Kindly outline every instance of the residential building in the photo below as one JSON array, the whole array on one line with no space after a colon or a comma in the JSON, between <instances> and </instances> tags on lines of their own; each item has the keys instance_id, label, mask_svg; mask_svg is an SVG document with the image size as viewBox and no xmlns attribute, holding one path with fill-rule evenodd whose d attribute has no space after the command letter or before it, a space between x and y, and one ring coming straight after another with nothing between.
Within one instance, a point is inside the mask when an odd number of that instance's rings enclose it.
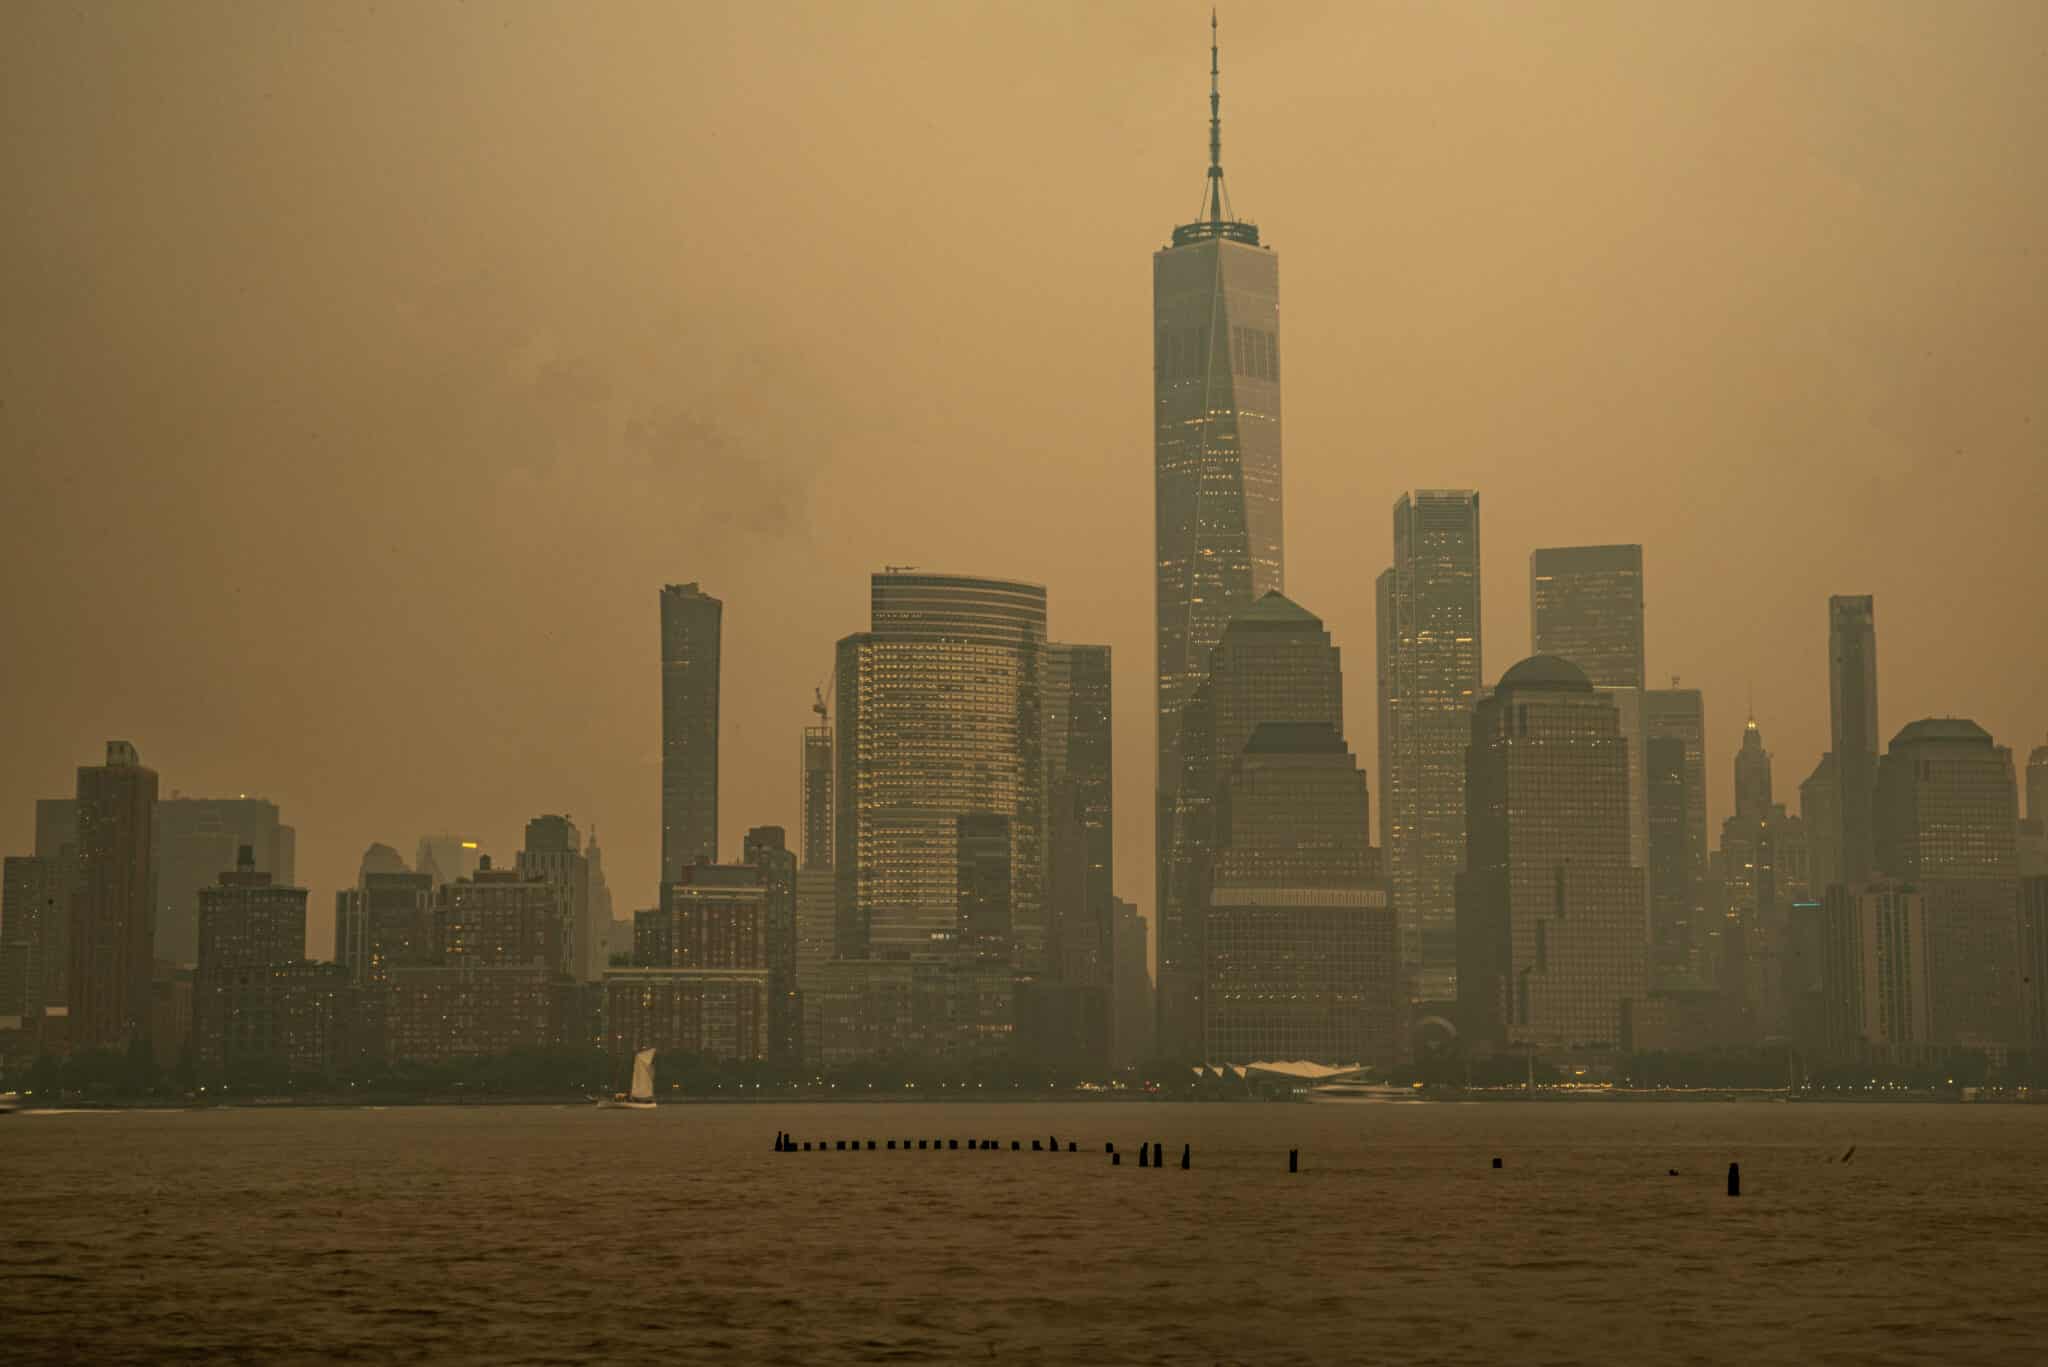
<instances>
[{"instance_id":1,"label":"residential building","mask_svg":"<svg viewBox=\"0 0 2048 1367\"><path fill-rule=\"evenodd\" d=\"M677 882L688 865L717 858L722 603L693 583L663 586L660 596L662 687L662 883Z\"/></svg>"}]
</instances>

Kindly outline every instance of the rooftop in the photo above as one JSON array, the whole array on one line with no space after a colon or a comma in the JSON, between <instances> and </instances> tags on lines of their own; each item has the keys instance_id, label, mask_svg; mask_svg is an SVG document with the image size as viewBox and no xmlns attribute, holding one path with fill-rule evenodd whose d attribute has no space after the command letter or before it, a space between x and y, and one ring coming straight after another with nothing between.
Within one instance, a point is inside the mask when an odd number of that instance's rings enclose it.
<instances>
[{"instance_id":1,"label":"rooftop","mask_svg":"<svg viewBox=\"0 0 2048 1367\"><path fill-rule=\"evenodd\" d=\"M1513 689L1584 692L1594 691L1591 681L1579 667L1562 657L1547 655L1535 655L1523 660L1510 668L1502 675L1495 692L1503 692Z\"/></svg>"}]
</instances>

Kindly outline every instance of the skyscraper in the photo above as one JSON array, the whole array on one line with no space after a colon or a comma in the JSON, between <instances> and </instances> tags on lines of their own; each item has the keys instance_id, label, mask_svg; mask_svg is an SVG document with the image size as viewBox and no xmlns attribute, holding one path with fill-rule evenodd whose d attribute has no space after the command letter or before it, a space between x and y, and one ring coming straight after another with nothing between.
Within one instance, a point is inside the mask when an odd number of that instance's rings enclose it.
<instances>
[{"instance_id":1,"label":"skyscraper","mask_svg":"<svg viewBox=\"0 0 2048 1367\"><path fill-rule=\"evenodd\" d=\"M132 743L108 741L104 766L80 767L77 772L77 839L78 877L71 917L68 1030L73 1050L122 1049L149 1037L154 936L150 884L153 820L158 788L157 773L142 766Z\"/></svg>"},{"instance_id":2,"label":"skyscraper","mask_svg":"<svg viewBox=\"0 0 2048 1367\"><path fill-rule=\"evenodd\" d=\"M1172 1057L1200 1057L1203 1049L1202 986L1207 956L1202 939L1210 869L1216 847L1215 804L1232 766L1259 725L1266 722L1318 722L1343 732L1341 656L1320 619L1278 592L1270 592L1230 621L1211 654L1207 676L1185 707L1174 820L1168 832L1158 946L1158 1048Z\"/></svg>"},{"instance_id":3,"label":"skyscraper","mask_svg":"<svg viewBox=\"0 0 2048 1367\"><path fill-rule=\"evenodd\" d=\"M1654 969L1676 981L1693 976L1692 955L1705 936L1698 924L1709 851L1706 788L1704 702L1700 690L1680 688L1675 677L1670 688L1647 690L1644 701L1646 824L1652 824L1654 805L1648 798L1657 786L1657 744L1666 740L1677 747L1676 755L1666 752L1666 766L1675 760L1683 790L1682 851L1683 878L1667 877L1659 894L1658 868L1671 868L1668 849L1663 863L1651 842L1650 932Z\"/></svg>"},{"instance_id":4,"label":"skyscraper","mask_svg":"<svg viewBox=\"0 0 2048 1367\"><path fill-rule=\"evenodd\" d=\"M1160 905L1164 908L1182 764L1180 714L1208 671L1209 655L1232 616L1284 584L1278 264L1253 223L1235 218L1226 195L1221 158L1219 78L1213 16L1209 164L1202 210L1196 220L1173 228L1171 245L1154 252L1154 365L1157 720L1156 856Z\"/></svg>"},{"instance_id":5,"label":"skyscraper","mask_svg":"<svg viewBox=\"0 0 2048 1367\"><path fill-rule=\"evenodd\" d=\"M1216 847L1204 921L1204 1060L1245 1064L1263 1059L1308 1059L1328 1063L1391 1063L1394 1049L1394 933L1385 892L1370 845L1367 783L1337 728L1326 722L1260 722L1234 760L1217 796Z\"/></svg>"},{"instance_id":6,"label":"skyscraper","mask_svg":"<svg viewBox=\"0 0 2048 1367\"><path fill-rule=\"evenodd\" d=\"M1643 559L1641 545L1608 545L1535 549L1531 556L1532 653L1562 657L1579 666L1596 687L1645 689Z\"/></svg>"},{"instance_id":7,"label":"skyscraper","mask_svg":"<svg viewBox=\"0 0 2048 1367\"><path fill-rule=\"evenodd\" d=\"M1814 900L1822 901L1828 886L1844 882L1841 857L1840 786L1832 753L1824 753L1807 779L1800 784L1801 815L1809 841L1809 881Z\"/></svg>"},{"instance_id":8,"label":"skyscraper","mask_svg":"<svg viewBox=\"0 0 2048 1367\"><path fill-rule=\"evenodd\" d=\"M1618 709L1573 663L1540 655L1511 667L1472 715L1467 787L1467 867L1458 880L1459 996L1462 1035L1469 1043L1563 1048L1621 1043L1626 1011L1646 990L1642 871L1628 864L1628 766Z\"/></svg>"},{"instance_id":9,"label":"skyscraper","mask_svg":"<svg viewBox=\"0 0 2048 1367\"><path fill-rule=\"evenodd\" d=\"M1472 490L1421 490L1400 496L1393 508L1394 563L1377 582L1378 746L1380 834L1399 943L1401 986L1411 1003L1448 1003L1456 994L1457 952L1455 879L1465 859L1465 752L1482 675L1479 495Z\"/></svg>"},{"instance_id":10,"label":"skyscraper","mask_svg":"<svg viewBox=\"0 0 2048 1367\"><path fill-rule=\"evenodd\" d=\"M716 859L718 836L719 721L722 601L705 594L696 582L662 587L660 598L662 681L662 883L679 881L682 869L697 861Z\"/></svg>"},{"instance_id":11,"label":"skyscraper","mask_svg":"<svg viewBox=\"0 0 2048 1367\"><path fill-rule=\"evenodd\" d=\"M1895 735L1878 767L1873 803L1874 857L1878 873L1917 886L1924 904L1932 1041L1945 1044L1994 1045L2012 1042L2019 1033L2023 1011L2017 969L2019 953L2016 793L2010 759L1981 727L1965 719L1929 718L1908 724Z\"/></svg>"},{"instance_id":12,"label":"skyscraper","mask_svg":"<svg viewBox=\"0 0 2048 1367\"><path fill-rule=\"evenodd\" d=\"M905 958L952 946L958 929L961 818L999 815L1007 821L1011 845L1010 932L1017 965L1033 972L1043 969L1044 802L1042 687L1047 647L1044 587L1011 581L891 570L872 576L870 631L843 638L837 646L835 858L841 958Z\"/></svg>"},{"instance_id":13,"label":"skyscraper","mask_svg":"<svg viewBox=\"0 0 2048 1367\"><path fill-rule=\"evenodd\" d=\"M1835 595L1829 599L1829 664L1832 744L1838 793L1839 838L1836 843L1842 880L1852 883L1868 880L1875 870L1873 806L1879 745L1879 732L1874 603L1873 597Z\"/></svg>"},{"instance_id":14,"label":"skyscraper","mask_svg":"<svg viewBox=\"0 0 2048 1367\"><path fill-rule=\"evenodd\" d=\"M800 791L801 804L802 868L811 870L830 869L833 861L833 740L823 696L814 706L820 722L804 729L802 737Z\"/></svg>"},{"instance_id":15,"label":"skyscraper","mask_svg":"<svg viewBox=\"0 0 2048 1367\"><path fill-rule=\"evenodd\" d=\"M1114 956L1114 814L1113 809L1110 646L1055 643L1049 647L1043 710L1049 821L1071 824L1072 831L1056 829L1048 843L1049 887L1057 890L1058 900L1049 901L1050 971L1066 982L1104 988L1109 982Z\"/></svg>"},{"instance_id":16,"label":"skyscraper","mask_svg":"<svg viewBox=\"0 0 2048 1367\"><path fill-rule=\"evenodd\" d=\"M1646 870L1649 866L1644 647L1644 581L1641 545L1607 545L1536 549L1531 554L1531 653L1565 658L1581 668L1596 687L1613 693L1630 751L1631 863Z\"/></svg>"},{"instance_id":17,"label":"skyscraper","mask_svg":"<svg viewBox=\"0 0 2048 1367\"><path fill-rule=\"evenodd\" d=\"M1752 716L1746 723L1742 743L1733 763L1735 812L1723 823L1721 847L1725 872L1718 981L1723 993L1759 1012L1767 1003L1766 965L1772 951L1778 904L1777 838L1784 820L1782 807L1774 807L1770 754L1765 750L1757 722Z\"/></svg>"}]
</instances>

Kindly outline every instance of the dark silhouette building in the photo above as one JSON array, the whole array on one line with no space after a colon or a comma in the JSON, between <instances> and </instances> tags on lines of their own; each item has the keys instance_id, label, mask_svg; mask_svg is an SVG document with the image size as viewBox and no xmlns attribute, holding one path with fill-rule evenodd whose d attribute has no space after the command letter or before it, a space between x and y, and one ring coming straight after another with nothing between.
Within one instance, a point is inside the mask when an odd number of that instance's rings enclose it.
<instances>
[{"instance_id":1,"label":"dark silhouette building","mask_svg":"<svg viewBox=\"0 0 2048 1367\"><path fill-rule=\"evenodd\" d=\"M1873 597L1836 595L1829 599L1829 644L1831 745L1837 789L1836 810L1840 833L1834 843L1842 880L1851 884L1868 880L1876 870L1874 809L1879 743L1879 725L1874 603Z\"/></svg>"},{"instance_id":2,"label":"dark silhouette building","mask_svg":"<svg viewBox=\"0 0 2048 1367\"><path fill-rule=\"evenodd\" d=\"M693 583L664 586L660 595L662 686L662 883L677 881L685 867L700 860L716 860L718 836L719 727L722 603Z\"/></svg>"},{"instance_id":3,"label":"dark silhouette building","mask_svg":"<svg viewBox=\"0 0 2048 1367\"><path fill-rule=\"evenodd\" d=\"M135 747L126 741L108 741L105 764L77 770L77 883L71 908L68 1035L72 1050L125 1049L149 1038L155 913L150 890L157 774L141 765Z\"/></svg>"},{"instance_id":4,"label":"dark silhouette building","mask_svg":"<svg viewBox=\"0 0 2048 1367\"><path fill-rule=\"evenodd\" d=\"M1624 1042L1624 1018L1647 989L1642 873L1629 865L1627 746L1614 701L1569 661L1538 655L1514 665L1474 711L1467 777L1467 870L1459 877L1459 998L1462 1034L1469 1044L1556 1049L1615 1047Z\"/></svg>"},{"instance_id":5,"label":"dark silhouette building","mask_svg":"<svg viewBox=\"0 0 2048 1367\"><path fill-rule=\"evenodd\" d=\"M1372 849L1367 784L1339 730L1328 722L1260 722L1234 760L1217 797L1215 857L1210 871L1205 922L1204 1062L1229 1063L1304 1059L1332 1064L1391 1063L1395 1050L1395 949L1393 921Z\"/></svg>"},{"instance_id":6,"label":"dark silhouette building","mask_svg":"<svg viewBox=\"0 0 2048 1367\"><path fill-rule=\"evenodd\" d=\"M1264 722L1319 722L1343 734L1341 657L1319 618L1278 592L1270 592L1228 622L1210 655L1207 676L1181 712L1178 750L1182 771L1177 782L1162 889L1157 988L1159 1051L1174 1058L1200 1058L1206 1013L1201 994L1208 960L1204 937L1209 878L1216 849L1216 806L1219 792L1256 728Z\"/></svg>"}]
</instances>

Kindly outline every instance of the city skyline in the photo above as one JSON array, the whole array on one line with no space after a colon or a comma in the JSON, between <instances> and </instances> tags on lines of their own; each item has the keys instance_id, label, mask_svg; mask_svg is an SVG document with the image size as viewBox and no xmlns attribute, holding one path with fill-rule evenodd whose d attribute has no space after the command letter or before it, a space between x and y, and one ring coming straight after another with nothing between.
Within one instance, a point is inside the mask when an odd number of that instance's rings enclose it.
<instances>
[{"instance_id":1,"label":"city skyline","mask_svg":"<svg viewBox=\"0 0 2048 1367\"><path fill-rule=\"evenodd\" d=\"M1204 25L1155 15L1092 19L1089 42L1133 72L1127 91L1060 81L1092 133L1039 101L966 115L995 148L1054 145L1090 208L1053 274L1102 302L1103 336L1056 342L1064 304L1026 304L972 264L943 263L954 294L978 279L1026 323L973 336L933 298L891 302L836 280L844 245L797 269L792 286L891 321L890 366L919 374L960 350L936 401L915 409L885 372L879 398L849 395L802 336L747 321L726 339L667 322L661 308L527 284L500 300L475 273L401 271L423 301L395 324L412 422L371 403L376 422L340 418L379 374L348 350L354 306L283 283L275 261L196 253L192 278L225 297L241 291L229 266L312 308L307 340L281 350L273 408L242 401L137 426L142 397L167 386L201 395L258 363L274 321L262 313L225 320L215 343L175 358L152 340L185 295L83 244L58 251L39 221L9 225L10 262L75 262L24 292L39 353L8 352L21 387L0 437L28 478L4 559L9 639L39 642L34 668L8 672L9 709L34 719L0 778L4 846L29 850L32 801L68 794L71 774L110 734L132 738L170 791L269 797L296 829L315 945L365 846L460 829L509 867L528 816L557 810L604 829L613 885L641 903L655 871L656 701L643 603L650 586L694 578L727 603L719 855L731 859L751 825L800 825L789 738L830 669L830 641L861 627L862 579L885 560L1046 584L1057 639L1108 642L1126 662L1116 682L1119 894L1153 916L1150 778L1145 422L1132 405L1149 351L1141 257L1192 204L1208 53ZM1966 335L1955 314L1909 313L1910 347L1870 328L1855 286L1895 270L1971 299L1988 281L1923 250L1956 220L1923 204L1823 280L1797 284L1770 262L1798 260L1808 225L1719 219L1759 248L1740 269L1657 220L1563 248L1567 218L1535 216L1514 256L1482 255L1486 308L1449 289L1451 256L1416 251L1449 226L1442 254L1472 248L1447 210L1384 194L1413 158L1498 127L1476 108L1440 108L1388 51L1446 61L1467 18L1378 16L1372 43L1334 42L1325 17L1223 16L1233 190L1288 253L1288 586L1362 662L1369 647L1385 506L1405 487L1477 487L1487 498L1485 635L1528 640L1516 585L1540 545L1643 544L1648 678L1705 692L1709 830L1731 812L1727 770L1752 680L1785 795L1827 748L1826 660L1813 629L1829 594L1874 594L1885 617L1880 748L1911 717L1968 715L2024 757L2044 736L2044 644L1983 604L1927 589L1932 563L2025 584L2044 494L2015 477L2040 446L2009 357L2041 350L2036 319L1971 320L1968 378L1945 366ZM1961 22L1942 37L1960 74L1888 140L1890 161L1794 99L1789 150L1664 190L1680 200L1757 197L1784 175L1828 172L1804 192L1845 212L1923 198L1936 134L2017 134L2041 93L2013 91L1995 31ZM1680 323L1630 333L1608 312L1571 331L1571 302L1529 284L1568 268L1597 274L1585 295L1701 271L1724 289L1788 289L1773 329L1723 321L1739 340L1776 336L1767 368L1716 352L1692 374L1678 364L1715 335ZM208 488L238 485L272 516L215 522L239 559L267 569L216 605L202 589L224 562L173 557L159 463ZM1071 454L995 431L997 404L1052 381L1082 400L1082 440ZM598 550L559 584L510 556L503 521L552 501L564 512L544 526ZM1313 119L1288 104L1320 48L1367 53L1377 92ZM129 333L105 394L82 389L78 280L100 281ZM1744 39L1679 16L1657 42L1700 42L1792 100L1769 33ZM947 203L891 182L934 213L913 244L1016 219L1005 195ZM2021 187L1967 220L1990 243L2039 235L2040 187ZM292 150L321 163L322 130L288 118L226 145L227 164ZM1682 124L1670 115L1611 145L1621 186L1667 161ZM1462 210L1533 192L1504 160L1481 158L1486 175L1445 187ZM1373 679L1355 662L1345 700L1360 766L1375 774ZM1366 217L1319 188L1319 165L1344 146L1361 151ZM256 449L335 458L337 481L316 495L253 458ZM59 72L95 19L24 15ZM1059 25L1012 15L988 18L993 41L1064 52ZM392 243L314 241L312 256L368 279ZM1877 17L1858 24L1872 78L1909 40ZM513 228L485 238L484 271L506 271L535 245ZM415 504L364 541L358 521L416 477ZM429 210L456 218L487 210L495 190L441 190ZM206 24L139 35L201 65ZM54 199L56 222L117 192L91 176ZM1530 89L1535 127L1570 117L1562 80ZM675 408L646 408L664 366L694 376ZM1453 60L1454 89L1482 96L1493 56ZM483 100L510 91L518 63L503 53L479 72ZM1819 329L1859 329L1868 346L1818 362ZM1658 500L1596 489L1653 462ZM1360 225L1405 277L1356 268ZM616 336L659 342L654 371L623 364ZM1616 365L1653 406L1594 395ZM16 84L40 108L67 107L45 72ZM921 264L897 247L869 275L899 283ZM1473 384L1510 395L1476 413L1450 399ZM897 526L878 516L918 482L930 489ZM189 246L215 211L197 209L166 229ZM1969 487L2002 474L2013 495L1982 508ZM626 250L684 230L653 214ZM1506 53L1541 36L1510 17L1499 30ZM642 97L631 79L597 117L620 117ZM1689 120L1720 87L1686 87L1676 97ZM169 123L202 128L209 113L172 99ZM621 166L595 185L646 203ZM1907 117L1879 87L1854 86L1891 119ZM1734 413L1690 433L1709 398ZM673 303L696 277L655 275ZM1627 36L1612 22L1588 35L1595 49ZM1557 499L1560 477L1588 485L1584 499ZM2007 346L1988 356L1975 339L1980 323ZM1514 353L1558 325L1568 341ZM512 45L543 39L521 18Z\"/></svg>"}]
</instances>

